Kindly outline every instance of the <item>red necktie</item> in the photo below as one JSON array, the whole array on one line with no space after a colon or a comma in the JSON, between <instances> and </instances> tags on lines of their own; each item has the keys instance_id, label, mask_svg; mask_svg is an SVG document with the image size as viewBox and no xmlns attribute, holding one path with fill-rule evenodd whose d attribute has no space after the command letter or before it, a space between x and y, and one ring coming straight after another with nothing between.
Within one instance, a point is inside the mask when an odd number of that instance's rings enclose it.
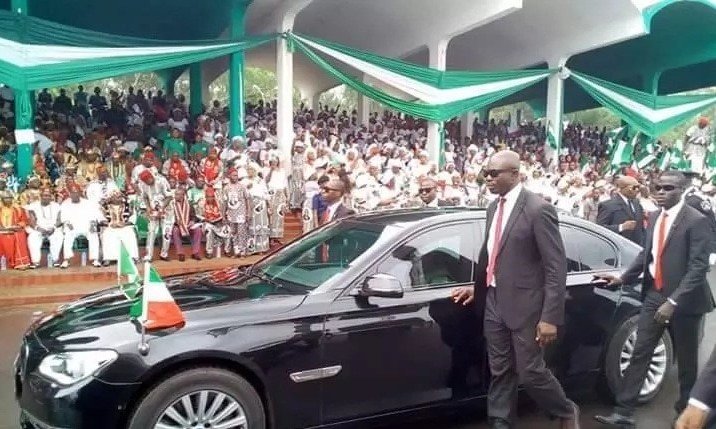
<instances>
[{"instance_id":1,"label":"red necktie","mask_svg":"<svg viewBox=\"0 0 716 429\"><path fill-rule=\"evenodd\" d=\"M492 248L490 253L488 266L487 268L486 285L489 287L492 283L494 279L494 272L498 253L500 248L502 235L502 228L505 198L500 196L498 207L495 228L495 235Z\"/></svg>"},{"instance_id":2,"label":"red necktie","mask_svg":"<svg viewBox=\"0 0 716 429\"><path fill-rule=\"evenodd\" d=\"M663 279L662 256L664 249L666 234L667 213L664 211L661 217L659 226L657 246L657 253L656 257L654 282L656 291L661 291L664 285L663 283Z\"/></svg>"},{"instance_id":3,"label":"red necktie","mask_svg":"<svg viewBox=\"0 0 716 429\"><path fill-rule=\"evenodd\" d=\"M329 210L327 207L326 209L322 215L321 217L320 224L322 225L326 223L330 220L330 215Z\"/></svg>"}]
</instances>

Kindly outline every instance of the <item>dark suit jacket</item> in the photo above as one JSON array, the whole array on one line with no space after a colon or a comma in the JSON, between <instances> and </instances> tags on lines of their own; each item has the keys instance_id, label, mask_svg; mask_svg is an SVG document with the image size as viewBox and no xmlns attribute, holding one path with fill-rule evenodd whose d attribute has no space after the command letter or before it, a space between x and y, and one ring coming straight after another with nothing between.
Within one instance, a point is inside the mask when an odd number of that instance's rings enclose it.
<instances>
[{"instance_id":1,"label":"dark suit jacket","mask_svg":"<svg viewBox=\"0 0 716 429\"><path fill-rule=\"evenodd\" d=\"M714 300L706 277L709 267L709 253L710 227L707 219L692 207L684 204L674 220L665 242L663 261L664 288L661 292L665 297L673 299L677 304L675 312L686 314L701 314L712 311L714 307ZM632 264L621 276L625 284L634 283L642 273L645 281L641 292L643 300L649 289L653 288L653 279L648 269L652 259L651 249L654 238L654 228L659 216L659 211L649 215L650 223L647 229L644 247Z\"/></svg>"},{"instance_id":2,"label":"dark suit jacket","mask_svg":"<svg viewBox=\"0 0 716 429\"><path fill-rule=\"evenodd\" d=\"M598 211L596 223L611 230L640 245L644 244L644 228L643 224L644 216L643 208L637 200L631 200L634 207L634 213L632 213L625 201L620 195L616 195L609 200L603 202L598 205ZM628 220L635 220L637 224L634 230L619 232L619 225Z\"/></svg>"},{"instance_id":3,"label":"dark suit jacket","mask_svg":"<svg viewBox=\"0 0 716 429\"><path fill-rule=\"evenodd\" d=\"M695 399L709 406L712 410L716 409L716 347L715 347L705 367L699 376L695 384L690 393L690 397Z\"/></svg>"},{"instance_id":4,"label":"dark suit jacket","mask_svg":"<svg viewBox=\"0 0 716 429\"><path fill-rule=\"evenodd\" d=\"M563 325L566 288L566 256L559 229L558 219L555 208L538 195L524 189L520 193L503 231L500 250L497 257L495 273L497 300L503 318L510 329L517 329L543 321L556 325ZM476 288L485 288L488 259L487 241L497 206L497 200L488 205L485 238L480 253L477 271Z\"/></svg>"},{"instance_id":5,"label":"dark suit jacket","mask_svg":"<svg viewBox=\"0 0 716 429\"><path fill-rule=\"evenodd\" d=\"M354 214L355 212L347 207L342 203L339 203L339 205L334 212L330 220L328 221L331 221L343 218Z\"/></svg>"}]
</instances>

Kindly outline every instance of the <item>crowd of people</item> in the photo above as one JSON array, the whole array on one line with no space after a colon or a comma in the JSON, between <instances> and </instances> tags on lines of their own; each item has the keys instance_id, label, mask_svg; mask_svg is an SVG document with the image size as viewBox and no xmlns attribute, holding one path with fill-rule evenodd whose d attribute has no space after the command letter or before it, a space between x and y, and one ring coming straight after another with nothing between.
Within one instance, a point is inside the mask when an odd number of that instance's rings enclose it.
<instances>
[{"instance_id":1,"label":"crowd of people","mask_svg":"<svg viewBox=\"0 0 716 429\"><path fill-rule=\"evenodd\" d=\"M617 176L632 176L638 185L635 196L647 211L655 206L649 194L650 172L641 172L629 165L605 175L610 163L607 154L607 130L571 124L564 129L562 151L556 163L546 148L545 128L538 123L511 124L502 120L474 121L471 137L460 135L461 124L456 119L445 124L446 137L442 166L427 157L427 124L422 120L391 112L373 112L365 123L359 123L357 112L320 106L314 110L302 105L294 115L294 137L290 158L283 158L276 141L276 103L246 105L245 137L228 137L230 112L216 101L199 116L189 116L185 98L129 88L127 94L111 91L106 98L98 87L90 97L80 85L71 98L64 89L55 97L45 89L37 96L32 176L23 181L16 176L11 92L0 92L0 257L7 268L22 269L39 267L46 242L49 266L67 268L82 236L86 241L89 260L96 267L117 261L120 241L135 259L153 260L157 243L159 258L167 261L172 244L178 260L210 258L221 254L239 257L265 252L279 243L284 234L284 216L291 212L299 214L306 232L326 222L326 194L339 187L342 201L354 212L409 207L463 206L486 207L494 197L486 189L483 167L490 156L507 147L519 153L523 185L544 197L561 210L597 222L599 205L621 189ZM698 189L709 202L716 194L716 188L705 182ZM191 255L184 255L184 245L190 245Z\"/></svg>"}]
</instances>

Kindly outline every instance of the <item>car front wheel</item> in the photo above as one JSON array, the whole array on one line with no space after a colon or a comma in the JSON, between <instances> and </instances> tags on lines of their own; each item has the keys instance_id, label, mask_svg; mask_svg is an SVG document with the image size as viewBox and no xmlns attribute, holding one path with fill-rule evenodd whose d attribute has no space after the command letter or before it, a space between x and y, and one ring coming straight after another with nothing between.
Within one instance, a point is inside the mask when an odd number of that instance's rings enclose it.
<instances>
[{"instance_id":1,"label":"car front wheel","mask_svg":"<svg viewBox=\"0 0 716 429\"><path fill-rule=\"evenodd\" d=\"M610 341L605 360L605 374L607 385L612 396L615 397L623 383L623 376L633 354L637 336L637 324L638 316L633 316L625 321L616 332ZM651 362L649 364L646 376L640 392L639 402L644 403L649 401L655 397L663 386L666 376L672 368L674 351L671 338L667 330L665 330L654 351Z\"/></svg>"},{"instance_id":2,"label":"car front wheel","mask_svg":"<svg viewBox=\"0 0 716 429\"><path fill-rule=\"evenodd\" d=\"M193 368L172 376L157 384L142 399L134 411L128 425L128 429L173 429L194 428L253 429L266 429L266 423L263 406L260 397L250 383L233 372L218 368Z\"/></svg>"}]
</instances>

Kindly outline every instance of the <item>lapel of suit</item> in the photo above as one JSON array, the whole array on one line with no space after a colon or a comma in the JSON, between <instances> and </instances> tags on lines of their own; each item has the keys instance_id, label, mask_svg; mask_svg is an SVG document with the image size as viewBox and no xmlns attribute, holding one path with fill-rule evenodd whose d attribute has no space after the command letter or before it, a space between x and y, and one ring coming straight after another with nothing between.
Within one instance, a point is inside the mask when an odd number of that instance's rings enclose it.
<instances>
[{"instance_id":1,"label":"lapel of suit","mask_svg":"<svg viewBox=\"0 0 716 429\"><path fill-rule=\"evenodd\" d=\"M519 216L524 208L526 201L526 190L523 188L517 198L515 205L512 210L506 224L501 236L500 248L499 251L501 252L506 242L506 239Z\"/></svg>"},{"instance_id":2,"label":"lapel of suit","mask_svg":"<svg viewBox=\"0 0 716 429\"><path fill-rule=\"evenodd\" d=\"M495 200L488 205L486 215L486 221L485 240L485 244L489 237L490 232L493 220L494 220L494 215L496 210L497 200Z\"/></svg>"},{"instance_id":3,"label":"lapel of suit","mask_svg":"<svg viewBox=\"0 0 716 429\"><path fill-rule=\"evenodd\" d=\"M674 220L669 231L664 244L664 250L666 249L671 241L672 237L679 231L679 225L683 223L683 219L686 214L686 207L685 202L679 211Z\"/></svg>"},{"instance_id":4,"label":"lapel of suit","mask_svg":"<svg viewBox=\"0 0 716 429\"><path fill-rule=\"evenodd\" d=\"M618 202L623 208L626 212L627 214L633 218L635 217L635 213L630 209L629 205L621 195L614 196Z\"/></svg>"},{"instance_id":5,"label":"lapel of suit","mask_svg":"<svg viewBox=\"0 0 716 429\"><path fill-rule=\"evenodd\" d=\"M656 224L660 215L660 211L654 211L649 214L649 221L647 227L645 240L644 244L644 248L645 252L648 252L645 259L647 259L651 253L651 248L653 244L654 233Z\"/></svg>"}]
</instances>

